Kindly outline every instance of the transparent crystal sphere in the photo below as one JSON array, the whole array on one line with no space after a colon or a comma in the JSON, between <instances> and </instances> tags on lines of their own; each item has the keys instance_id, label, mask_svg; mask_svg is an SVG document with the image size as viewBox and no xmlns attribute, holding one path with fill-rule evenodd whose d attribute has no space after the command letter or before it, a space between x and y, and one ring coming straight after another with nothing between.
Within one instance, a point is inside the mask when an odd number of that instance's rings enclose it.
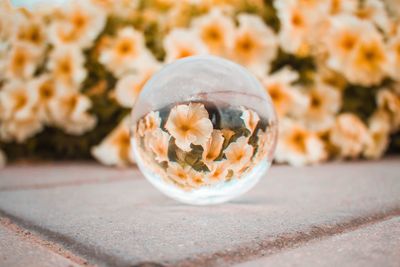
<instances>
[{"instance_id":1,"label":"transparent crystal sphere","mask_svg":"<svg viewBox=\"0 0 400 267\"><path fill-rule=\"evenodd\" d=\"M149 80L144 87L132 111L132 136L131 141L137 163L141 171L150 182L163 193L176 200L191 204L214 204L227 201L244 193L254 186L269 168L275 151L277 132L277 120L271 100L258 80L244 68L230 61L210 56L196 56L179 60L167 65Z\"/></svg>"}]
</instances>

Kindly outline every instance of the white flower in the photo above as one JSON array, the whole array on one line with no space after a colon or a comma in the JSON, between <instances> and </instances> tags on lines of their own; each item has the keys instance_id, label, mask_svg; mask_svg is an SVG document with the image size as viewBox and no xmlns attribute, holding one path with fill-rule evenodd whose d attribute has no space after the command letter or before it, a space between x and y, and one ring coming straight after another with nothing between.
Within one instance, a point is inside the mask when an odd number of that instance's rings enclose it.
<instances>
[{"instance_id":1,"label":"white flower","mask_svg":"<svg viewBox=\"0 0 400 267\"><path fill-rule=\"evenodd\" d=\"M128 165L135 162L133 152L131 148L129 130L129 123L130 121L128 116L119 123L119 124L100 144L92 148L92 155L99 161L103 164L106 165L116 166L120 167Z\"/></svg>"},{"instance_id":2,"label":"white flower","mask_svg":"<svg viewBox=\"0 0 400 267\"><path fill-rule=\"evenodd\" d=\"M65 5L59 7L54 13L52 17L53 19L49 27L49 31L48 35L51 43L56 46L72 45L77 46L80 48L87 48L91 46L93 42L105 26L106 18L105 12L88 1L71 0Z\"/></svg>"},{"instance_id":3,"label":"white flower","mask_svg":"<svg viewBox=\"0 0 400 267\"><path fill-rule=\"evenodd\" d=\"M43 127L37 115L37 110L38 96L36 91L31 89L29 83L25 83L14 79L5 85L0 92L0 108L1 112L0 117L0 136L3 140L8 141L16 140L19 144L42 130Z\"/></svg>"},{"instance_id":4,"label":"white flower","mask_svg":"<svg viewBox=\"0 0 400 267\"><path fill-rule=\"evenodd\" d=\"M193 189L196 189L202 186L206 185L206 181L204 173L202 172L197 171L191 168L189 171L189 178L188 182L189 186Z\"/></svg>"},{"instance_id":5,"label":"white flower","mask_svg":"<svg viewBox=\"0 0 400 267\"><path fill-rule=\"evenodd\" d=\"M360 7L355 11L355 15L356 15L361 19L367 20L372 22L379 26L381 30L386 31L391 28L390 27L390 19L387 13L386 8L384 1L378 0L363 0L361 3Z\"/></svg>"},{"instance_id":6,"label":"white flower","mask_svg":"<svg viewBox=\"0 0 400 267\"><path fill-rule=\"evenodd\" d=\"M190 176L190 171L192 170L189 166L183 167L177 163L175 162L168 162L167 174L169 179L170 179L180 186L184 188L188 187Z\"/></svg>"},{"instance_id":7,"label":"white flower","mask_svg":"<svg viewBox=\"0 0 400 267\"><path fill-rule=\"evenodd\" d=\"M336 15L342 13L353 13L358 7L358 0L328 0L329 5L329 13L333 15Z\"/></svg>"},{"instance_id":8,"label":"white flower","mask_svg":"<svg viewBox=\"0 0 400 267\"><path fill-rule=\"evenodd\" d=\"M280 124L280 133L278 139L278 143L275 156L276 162L287 162L292 165L297 166L301 166L307 164L315 164L324 161L327 157L327 155L324 144L320 137L314 132L308 130L299 124L291 120L285 119Z\"/></svg>"},{"instance_id":9,"label":"white flower","mask_svg":"<svg viewBox=\"0 0 400 267\"><path fill-rule=\"evenodd\" d=\"M253 15L243 14L238 16L239 26L234 35L234 39L231 45L230 52L230 58L245 66L258 76L264 76L269 70L271 61L276 57L277 53L278 43L276 37L271 29L264 23L260 17Z\"/></svg>"},{"instance_id":10,"label":"white flower","mask_svg":"<svg viewBox=\"0 0 400 267\"><path fill-rule=\"evenodd\" d=\"M21 12L15 12L9 1L1 1L0 4L0 41L9 40L15 31L15 21L22 19L23 19L23 16L19 13Z\"/></svg>"},{"instance_id":11,"label":"white flower","mask_svg":"<svg viewBox=\"0 0 400 267\"><path fill-rule=\"evenodd\" d=\"M13 21L16 25L14 25L15 29L13 33L12 42L20 42L25 44L30 45L34 48L40 50L38 51L42 51L46 48L47 42L47 37L45 25L40 16L36 15L36 13L31 13L27 14L15 14Z\"/></svg>"},{"instance_id":12,"label":"white flower","mask_svg":"<svg viewBox=\"0 0 400 267\"><path fill-rule=\"evenodd\" d=\"M80 135L90 130L95 126L97 121L96 117L88 113L88 111L91 107L92 103L88 97L77 92L70 92L50 101L49 106L49 111L52 117L53 124L58 127L64 130L66 133L74 135Z\"/></svg>"},{"instance_id":13,"label":"white flower","mask_svg":"<svg viewBox=\"0 0 400 267\"><path fill-rule=\"evenodd\" d=\"M334 146L338 153L339 157L350 158L354 158L358 157L363 150L366 145L369 141L369 136L367 128L363 122L355 115L351 113L344 113L337 116L335 123L331 129L329 135L329 139L330 143Z\"/></svg>"},{"instance_id":14,"label":"white flower","mask_svg":"<svg viewBox=\"0 0 400 267\"><path fill-rule=\"evenodd\" d=\"M183 105L178 105L171 109L168 119L165 125L165 127L168 131L175 139L175 143L178 147L184 151L190 151L191 149L190 144L199 145L204 145L211 136L213 129L213 125L209 118L209 115L203 104L195 103L189 103L188 105L182 104Z\"/></svg>"},{"instance_id":15,"label":"white flower","mask_svg":"<svg viewBox=\"0 0 400 267\"><path fill-rule=\"evenodd\" d=\"M139 135L139 136L143 137L146 133L151 132L158 128L160 128L161 120L158 110L157 112L151 111L151 112L147 114L144 118L140 120L137 126L137 131Z\"/></svg>"},{"instance_id":16,"label":"white flower","mask_svg":"<svg viewBox=\"0 0 400 267\"><path fill-rule=\"evenodd\" d=\"M148 147L155 155L155 159L159 162L169 161L168 160L168 151L169 143L171 136L166 132L165 132L159 128L158 128L151 132L147 134L151 137L147 139L145 138L147 142L146 147Z\"/></svg>"},{"instance_id":17,"label":"white flower","mask_svg":"<svg viewBox=\"0 0 400 267\"><path fill-rule=\"evenodd\" d=\"M242 113L241 117L240 117L243 121L246 127L250 132L250 136L253 133L260 119L259 115L254 111L243 107L241 107Z\"/></svg>"},{"instance_id":18,"label":"white flower","mask_svg":"<svg viewBox=\"0 0 400 267\"><path fill-rule=\"evenodd\" d=\"M10 51L6 60L5 71L5 77L9 79L27 79L31 77L41 61L41 53L36 49L32 48L32 47L22 43L15 43Z\"/></svg>"},{"instance_id":19,"label":"white flower","mask_svg":"<svg viewBox=\"0 0 400 267\"><path fill-rule=\"evenodd\" d=\"M342 72L344 66L349 60L350 56L353 52L360 41L363 34L367 34L369 32L374 31L374 29L370 23L360 20L355 17L348 15L338 15L330 18L331 27L326 35L323 39L327 49L328 55L328 66L337 71Z\"/></svg>"},{"instance_id":20,"label":"white flower","mask_svg":"<svg viewBox=\"0 0 400 267\"><path fill-rule=\"evenodd\" d=\"M305 54L309 54L310 39L312 39L312 31L316 31L316 23L321 15L321 11L313 8L304 8L306 7L300 5L300 1L281 0L283 1L275 1L274 5L277 10L277 14L280 20L280 25L279 40L281 47L285 52L302 55Z\"/></svg>"},{"instance_id":21,"label":"white flower","mask_svg":"<svg viewBox=\"0 0 400 267\"><path fill-rule=\"evenodd\" d=\"M365 157L374 159L382 156L386 150L389 144L390 124L390 118L389 114L385 111L381 110L376 110L369 120L368 125L368 130L370 137L363 152L363 154Z\"/></svg>"},{"instance_id":22,"label":"white flower","mask_svg":"<svg viewBox=\"0 0 400 267\"><path fill-rule=\"evenodd\" d=\"M232 18L224 14L220 8L214 8L208 13L193 20L191 25L193 30L198 34L203 41L208 47L209 51L213 54L220 55L226 55L226 50L229 44L233 41L233 37L235 26Z\"/></svg>"},{"instance_id":23,"label":"white flower","mask_svg":"<svg viewBox=\"0 0 400 267\"><path fill-rule=\"evenodd\" d=\"M36 91L30 88L31 84L17 80L13 80L6 84L5 84L0 92L0 98L2 111L0 117L2 120L17 119L24 119L32 114L36 109L38 101L38 95Z\"/></svg>"},{"instance_id":24,"label":"white flower","mask_svg":"<svg viewBox=\"0 0 400 267\"><path fill-rule=\"evenodd\" d=\"M128 74L124 76L117 82L115 90L115 98L119 104L123 107L132 108L136 101L142 89L145 84L151 77L160 67L160 64L144 64L140 70L140 71L132 74Z\"/></svg>"},{"instance_id":25,"label":"white flower","mask_svg":"<svg viewBox=\"0 0 400 267\"><path fill-rule=\"evenodd\" d=\"M31 83L32 86L30 90L35 90L38 97L38 102L37 106L39 119L46 124L51 125L53 120L49 105L51 101L55 99L60 96L63 92L62 88L56 82L53 77L47 74L44 74L32 80Z\"/></svg>"},{"instance_id":26,"label":"white flower","mask_svg":"<svg viewBox=\"0 0 400 267\"><path fill-rule=\"evenodd\" d=\"M213 130L212 134L208 141L204 144L203 145L203 150L204 148L202 155L203 162L207 165L213 161L219 156L224 142L224 138L222 132L219 130Z\"/></svg>"},{"instance_id":27,"label":"white flower","mask_svg":"<svg viewBox=\"0 0 400 267\"><path fill-rule=\"evenodd\" d=\"M182 188L187 190L199 188L200 186L204 185L206 181L205 180L204 174L202 172L198 172L193 169L189 166L182 167L182 166L177 163L173 162L168 162L167 174L169 179L170 179Z\"/></svg>"},{"instance_id":28,"label":"white flower","mask_svg":"<svg viewBox=\"0 0 400 267\"><path fill-rule=\"evenodd\" d=\"M253 160L256 164L267 157L271 161L273 157L273 153L276 145L276 138L277 134L276 123L274 123L270 122L265 131L259 129L257 133L257 150Z\"/></svg>"},{"instance_id":29,"label":"white flower","mask_svg":"<svg viewBox=\"0 0 400 267\"><path fill-rule=\"evenodd\" d=\"M316 82L312 87L307 90L308 95L309 99L309 105L305 113L303 114L302 119L304 123L310 130L319 131L323 131L327 130L331 127L334 122L334 117L341 107L342 101L342 96L339 90L321 82Z\"/></svg>"},{"instance_id":30,"label":"white flower","mask_svg":"<svg viewBox=\"0 0 400 267\"><path fill-rule=\"evenodd\" d=\"M378 108L387 111L390 116L391 133L393 133L397 131L400 127L400 93L396 93L388 89L382 89L377 93L376 97Z\"/></svg>"},{"instance_id":31,"label":"white flower","mask_svg":"<svg viewBox=\"0 0 400 267\"><path fill-rule=\"evenodd\" d=\"M210 172L206 175L205 180L206 178L207 183L211 184L220 182L225 180L229 170L229 165L227 161L225 160L221 161L219 161L211 162L209 165Z\"/></svg>"},{"instance_id":32,"label":"white flower","mask_svg":"<svg viewBox=\"0 0 400 267\"><path fill-rule=\"evenodd\" d=\"M386 64L388 64L388 59L382 36L378 32L374 31L375 32L369 32L363 35L361 40L355 48L354 52L349 56L349 60L346 65L342 67L344 76L346 77L349 82L365 86L369 86L378 84L382 81L386 74Z\"/></svg>"},{"instance_id":33,"label":"white flower","mask_svg":"<svg viewBox=\"0 0 400 267\"><path fill-rule=\"evenodd\" d=\"M264 87L271 97L273 103L279 117L281 118L286 115L289 114L300 116L303 114L307 107L309 101L306 95L300 92L299 88L293 84L299 77L298 73L287 67L285 67L280 70L271 74L266 76L261 81Z\"/></svg>"},{"instance_id":34,"label":"white flower","mask_svg":"<svg viewBox=\"0 0 400 267\"><path fill-rule=\"evenodd\" d=\"M175 60L190 56L197 55L207 54L209 52L207 47L200 38L195 32L180 28L175 28L164 38L163 43L164 48L166 53L165 62L169 63Z\"/></svg>"},{"instance_id":35,"label":"white flower","mask_svg":"<svg viewBox=\"0 0 400 267\"><path fill-rule=\"evenodd\" d=\"M84 66L84 61L85 59L82 53L77 47L71 46L60 46L51 52L47 67L51 73L53 77L59 84L64 86L65 88L69 88L76 92L79 89L81 84L87 76L87 72Z\"/></svg>"},{"instance_id":36,"label":"white flower","mask_svg":"<svg viewBox=\"0 0 400 267\"><path fill-rule=\"evenodd\" d=\"M325 43L327 46L329 56L328 61L328 65L333 69L343 74L349 82L366 86L374 85L380 83L385 76L388 63L388 58L382 36L369 21L362 21L356 18L350 16L342 15L331 20L331 29L325 39Z\"/></svg>"},{"instance_id":37,"label":"white flower","mask_svg":"<svg viewBox=\"0 0 400 267\"><path fill-rule=\"evenodd\" d=\"M132 71L136 71L140 70L142 62L150 61L155 62L155 60L150 52L146 49L143 33L138 31L131 27L126 27L119 30L116 36L109 41L100 53L99 61L107 67L115 76L120 77L126 73Z\"/></svg>"},{"instance_id":38,"label":"white flower","mask_svg":"<svg viewBox=\"0 0 400 267\"><path fill-rule=\"evenodd\" d=\"M229 169L231 169L235 172L239 172L239 173L246 169L251 163L251 159L253 155L254 149L251 145L249 145L246 137L243 136L238 138L235 142L230 143L229 145L224 151L225 156L228 163Z\"/></svg>"},{"instance_id":39,"label":"white flower","mask_svg":"<svg viewBox=\"0 0 400 267\"><path fill-rule=\"evenodd\" d=\"M389 41L387 45L388 53L388 57L389 63L387 66L387 70L391 77L396 80L400 82L400 26L396 35L389 39Z\"/></svg>"}]
</instances>

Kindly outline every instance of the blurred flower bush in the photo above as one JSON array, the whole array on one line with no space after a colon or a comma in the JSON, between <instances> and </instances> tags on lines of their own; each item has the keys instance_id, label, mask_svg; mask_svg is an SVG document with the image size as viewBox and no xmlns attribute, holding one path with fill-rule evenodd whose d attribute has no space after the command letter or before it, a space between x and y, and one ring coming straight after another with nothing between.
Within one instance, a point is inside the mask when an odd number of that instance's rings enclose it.
<instances>
[{"instance_id":1,"label":"blurred flower bush","mask_svg":"<svg viewBox=\"0 0 400 267\"><path fill-rule=\"evenodd\" d=\"M273 99L280 121L280 135L275 161L297 165L312 164L335 158L380 158L389 148L395 151L399 149L400 107L400 22L389 16L384 3L378 0L231 0L189 0L183 1L161 0L85 0L72 0L61 6L39 6L31 10L13 8L7 1L3 1L0 9L0 161L20 159L83 159L94 157L103 164L121 166L133 163L130 147L128 114L144 84L162 65L183 57L201 54L211 54L227 58L243 65L257 76Z\"/></svg>"}]
</instances>

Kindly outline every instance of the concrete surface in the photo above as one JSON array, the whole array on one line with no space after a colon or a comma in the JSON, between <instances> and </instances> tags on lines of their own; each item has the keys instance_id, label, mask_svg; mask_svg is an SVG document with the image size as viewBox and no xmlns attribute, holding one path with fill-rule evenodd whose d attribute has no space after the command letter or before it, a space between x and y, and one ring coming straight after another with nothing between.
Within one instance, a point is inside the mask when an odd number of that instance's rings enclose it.
<instances>
[{"instance_id":1,"label":"concrete surface","mask_svg":"<svg viewBox=\"0 0 400 267\"><path fill-rule=\"evenodd\" d=\"M400 265L400 217L396 217L363 228L330 237L323 240L313 241L303 246L278 254L237 265L238 267L275 266L273 267L288 266L323 266L327 267L350 266L374 266L397 267Z\"/></svg>"},{"instance_id":2,"label":"concrete surface","mask_svg":"<svg viewBox=\"0 0 400 267\"><path fill-rule=\"evenodd\" d=\"M139 171L136 169L118 169L107 167L94 163L49 163L31 164L25 163L7 167L7 168L0 170L0 190L3 191L7 190L24 189L53 188L51 187L58 186L79 185L83 183L103 183L112 182L116 180L121 180L132 179L140 175Z\"/></svg>"},{"instance_id":3,"label":"concrete surface","mask_svg":"<svg viewBox=\"0 0 400 267\"><path fill-rule=\"evenodd\" d=\"M0 173L0 188L7 188L0 192L0 215L10 218L14 222L63 247L94 264L101 266L141 266L145 263L179 266L223 266L254 260L264 256L275 257L294 247L303 246L310 242L318 242L331 236L359 229L400 215L400 158L391 158L382 161L372 162L332 163L314 167L294 168L283 166L273 167L267 175L251 192L232 202L218 206L200 207L187 206L166 198L143 179L137 171L124 170L127 178L102 182L104 177L114 177L110 168L105 173L102 167L92 173L96 182L86 179L84 163L69 171L56 171L50 166L37 170L36 182L46 186L36 187L27 182L30 173L23 170L32 167L10 166ZM320 261L330 262L330 258L320 257ZM60 180L61 184L51 180L53 176ZM9 187L3 186L3 180L7 181ZM70 178L73 169L76 176ZM75 183L68 183L69 179L73 179ZM13 180L8 175L14 173ZM380 244L384 250L386 244ZM115 174L122 172L115 169Z\"/></svg>"},{"instance_id":4,"label":"concrete surface","mask_svg":"<svg viewBox=\"0 0 400 267\"><path fill-rule=\"evenodd\" d=\"M26 235L20 232L17 232L5 227L4 225L0 225L0 265L5 267L6 266L20 267L33 266L49 267L60 266L79 266L79 265L39 244L36 240L29 235Z\"/></svg>"}]
</instances>

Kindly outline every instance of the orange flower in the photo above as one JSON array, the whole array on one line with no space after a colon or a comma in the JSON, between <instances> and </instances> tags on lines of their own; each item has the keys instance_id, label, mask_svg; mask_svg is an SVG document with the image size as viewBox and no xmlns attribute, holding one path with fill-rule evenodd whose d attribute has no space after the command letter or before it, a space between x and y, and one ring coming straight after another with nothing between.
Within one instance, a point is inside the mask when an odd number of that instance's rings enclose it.
<instances>
[{"instance_id":1,"label":"orange flower","mask_svg":"<svg viewBox=\"0 0 400 267\"><path fill-rule=\"evenodd\" d=\"M241 107L242 113L241 117L240 117L243 121L247 129L250 130L251 135L254 131L260 119L257 113L249 109L247 109L243 107Z\"/></svg>"},{"instance_id":2,"label":"orange flower","mask_svg":"<svg viewBox=\"0 0 400 267\"><path fill-rule=\"evenodd\" d=\"M224 143L224 138L222 132L219 130L214 130L212 133L211 137L203 146L204 150L202 156L204 163L208 165L209 162L211 162L216 159L219 155L221 151L223 143Z\"/></svg>"},{"instance_id":3,"label":"orange flower","mask_svg":"<svg viewBox=\"0 0 400 267\"><path fill-rule=\"evenodd\" d=\"M150 132L160 127L161 122L161 118L159 116L159 112L156 112L152 111L139 121L137 129L138 134L142 137L144 136L146 132Z\"/></svg>"},{"instance_id":4,"label":"orange flower","mask_svg":"<svg viewBox=\"0 0 400 267\"><path fill-rule=\"evenodd\" d=\"M177 105L172 109L170 113L167 121L165 127L169 132L175 139L176 145L181 149L185 151L191 151L190 144L198 145L202 145L206 143L211 136L213 130L213 126L209 118L208 113L203 104L195 103L191 103L189 104Z\"/></svg>"},{"instance_id":5,"label":"orange flower","mask_svg":"<svg viewBox=\"0 0 400 267\"><path fill-rule=\"evenodd\" d=\"M159 128L156 128L151 134L151 138L148 139L148 145L147 145L150 149L155 155L155 159L159 162L168 161L168 153L169 141L171 136L167 133L163 131Z\"/></svg>"},{"instance_id":6,"label":"orange flower","mask_svg":"<svg viewBox=\"0 0 400 267\"><path fill-rule=\"evenodd\" d=\"M279 162L287 162L292 165L297 166L301 166L307 164L312 164L320 162L326 159L327 155L323 141L315 132L310 131L298 123L287 119L281 121L280 126L279 142L278 142L275 159Z\"/></svg>"},{"instance_id":7,"label":"orange flower","mask_svg":"<svg viewBox=\"0 0 400 267\"><path fill-rule=\"evenodd\" d=\"M186 190L195 189L193 188L198 188L201 186L205 185L205 183L204 174L200 172L195 171L195 170L188 166L183 167L179 164L174 162L169 162L167 170L167 174L169 179L170 179L174 182L179 186Z\"/></svg>"},{"instance_id":8,"label":"orange flower","mask_svg":"<svg viewBox=\"0 0 400 267\"><path fill-rule=\"evenodd\" d=\"M247 143L247 138L243 136L242 136L232 143L226 148L224 152L226 157L229 164L229 168L235 171L240 171L247 167L253 154L253 147Z\"/></svg>"},{"instance_id":9,"label":"orange flower","mask_svg":"<svg viewBox=\"0 0 400 267\"><path fill-rule=\"evenodd\" d=\"M206 176L206 178L207 182L212 183L210 184L221 182L219 181L224 181L228 173L228 164L226 160L222 161L219 161L211 162L208 167L209 167L210 171Z\"/></svg>"},{"instance_id":10,"label":"orange flower","mask_svg":"<svg viewBox=\"0 0 400 267\"><path fill-rule=\"evenodd\" d=\"M199 37L194 32L179 28L175 28L164 38L163 44L166 52L166 57L165 61L168 63L173 61L179 59L190 56L205 54L208 54L208 48Z\"/></svg>"},{"instance_id":11,"label":"orange flower","mask_svg":"<svg viewBox=\"0 0 400 267\"><path fill-rule=\"evenodd\" d=\"M350 158L354 158L360 155L367 143L370 141L367 127L357 116L351 113L344 113L337 116L335 124L332 128L330 132L329 139L332 144L336 147L341 157Z\"/></svg>"}]
</instances>

